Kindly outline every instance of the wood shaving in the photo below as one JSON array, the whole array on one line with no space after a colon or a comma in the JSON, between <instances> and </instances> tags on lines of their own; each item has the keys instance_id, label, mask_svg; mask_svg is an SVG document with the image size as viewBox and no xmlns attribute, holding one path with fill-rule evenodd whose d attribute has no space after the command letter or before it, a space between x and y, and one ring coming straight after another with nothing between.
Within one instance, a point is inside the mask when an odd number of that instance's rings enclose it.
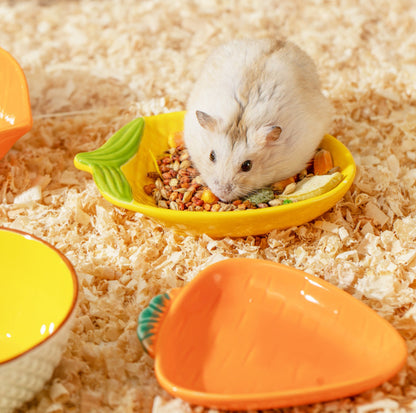
<instances>
[{"instance_id":1,"label":"wood shaving","mask_svg":"<svg viewBox=\"0 0 416 413\"><path fill-rule=\"evenodd\" d=\"M416 412L416 37L416 8L413 0L381 1L345 0L340 2L289 0L248 0L241 2L163 0L77 1L21 0L0 3L0 46L9 51L23 67L29 86L34 122L31 132L19 140L0 163L0 225L20 229L38 236L59 248L74 264L81 285L75 323L64 355L50 381L19 413L97 412L104 413L201 413L217 413L173 398L160 388L154 374L153 361L144 353L136 336L137 316L155 295L188 283L208 264L232 257L262 258L293 266L326 280L366 303L399 330L409 347L408 365L389 382L356 396L324 403L281 409L280 413L355 412L359 413ZM307 224L254 237L214 240L204 235L195 237L177 234L142 215L113 206L100 195L89 174L76 170L72 162L75 154L96 149L121 127L136 117L183 109L204 57L216 46L234 38L284 36L305 48L317 64L324 91L336 110L331 132L351 150L358 167L355 183L340 202L324 215Z\"/></svg>"},{"instance_id":2,"label":"wood shaving","mask_svg":"<svg viewBox=\"0 0 416 413\"><path fill-rule=\"evenodd\" d=\"M14 199L14 204L24 204L32 202L39 201L42 199L42 195L41 186L37 185L17 195Z\"/></svg>"}]
</instances>

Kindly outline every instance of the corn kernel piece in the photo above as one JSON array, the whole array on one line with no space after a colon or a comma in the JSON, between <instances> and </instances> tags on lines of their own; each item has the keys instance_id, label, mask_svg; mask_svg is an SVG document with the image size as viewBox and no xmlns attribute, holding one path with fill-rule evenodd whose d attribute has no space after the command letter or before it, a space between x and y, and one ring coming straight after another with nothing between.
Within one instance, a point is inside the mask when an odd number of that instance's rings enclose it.
<instances>
[{"instance_id":1,"label":"corn kernel piece","mask_svg":"<svg viewBox=\"0 0 416 413\"><path fill-rule=\"evenodd\" d=\"M208 189L204 189L200 199L209 204L217 203L219 199Z\"/></svg>"}]
</instances>

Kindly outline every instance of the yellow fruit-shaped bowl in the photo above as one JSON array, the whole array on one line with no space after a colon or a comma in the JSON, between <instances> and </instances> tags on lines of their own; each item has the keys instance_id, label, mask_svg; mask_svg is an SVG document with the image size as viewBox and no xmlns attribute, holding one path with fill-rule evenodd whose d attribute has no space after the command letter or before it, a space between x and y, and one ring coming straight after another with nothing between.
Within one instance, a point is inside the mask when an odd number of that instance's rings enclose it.
<instances>
[{"instance_id":1,"label":"yellow fruit-shaped bowl","mask_svg":"<svg viewBox=\"0 0 416 413\"><path fill-rule=\"evenodd\" d=\"M302 224L316 218L336 204L344 195L352 184L356 169L352 155L342 143L330 135L324 137L320 146L330 151L335 165L340 167L344 178L335 188L321 195L305 200L289 204L259 209L219 212L169 210L157 207L153 198L145 193L144 186L151 182L146 172L155 171L154 156L158 156L168 149L174 135L183 130L184 112L172 112L133 120L118 131L100 148L95 151L77 154L73 162L77 168L91 173L100 192L108 200L118 206L139 212L181 232L195 235L205 233L214 238L229 236L234 237L263 234L275 229L281 229Z\"/></svg>"},{"instance_id":2,"label":"yellow fruit-shaped bowl","mask_svg":"<svg viewBox=\"0 0 416 413\"><path fill-rule=\"evenodd\" d=\"M31 129L32 125L32 119L28 87L26 79L22 69L13 57L6 51L0 48L0 159L4 156L18 139Z\"/></svg>"},{"instance_id":3,"label":"yellow fruit-shaped bowl","mask_svg":"<svg viewBox=\"0 0 416 413\"><path fill-rule=\"evenodd\" d=\"M69 260L56 249L42 240L23 232L0 228L0 409L2 413L10 411L34 396L51 376L65 348L77 299L78 287L76 274Z\"/></svg>"}]
</instances>

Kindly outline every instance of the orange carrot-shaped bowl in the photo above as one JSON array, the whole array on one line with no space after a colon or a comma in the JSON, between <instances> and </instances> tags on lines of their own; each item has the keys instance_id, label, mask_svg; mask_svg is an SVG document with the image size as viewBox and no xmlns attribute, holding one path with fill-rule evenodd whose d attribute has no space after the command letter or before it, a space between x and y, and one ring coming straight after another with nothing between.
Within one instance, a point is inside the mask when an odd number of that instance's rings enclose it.
<instances>
[{"instance_id":1,"label":"orange carrot-shaped bowl","mask_svg":"<svg viewBox=\"0 0 416 413\"><path fill-rule=\"evenodd\" d=\"M395 329L385 320L359 300L317 277L281 264L263 260L237 258L222 261L207 267L183 288L155 297L139 316L138 335L146 351L155 358L155 373L160 385L172 395L191 403L213 408L236 410L277 408L325 401L354 395L377 386L393 377L404 365L407 355L405 342Z\"/></svg>"},{"instance_id":2,"label":"orange carrot-shaped bowl","mask_svg":"<svg viewBox=\"0 0 416 413\"><path fill-rule=\"evenodd\" d=\"M14 58L6 51L0 48L0 160L7 153L16 141L31 129L32 125L32 118L28 88L27 82L23 71Z\"/></svg>"}]
</instances>

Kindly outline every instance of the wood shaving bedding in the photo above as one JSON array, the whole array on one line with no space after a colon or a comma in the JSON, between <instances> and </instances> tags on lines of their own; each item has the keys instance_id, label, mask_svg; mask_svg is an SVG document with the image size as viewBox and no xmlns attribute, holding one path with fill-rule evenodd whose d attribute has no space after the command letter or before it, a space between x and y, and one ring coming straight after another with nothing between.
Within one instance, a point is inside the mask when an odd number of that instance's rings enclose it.
<instances>
[{"instance_id":1,"label":"wood shaving bedding","mask_svg":"<svg viewBox=\"0 0 416 413\"><path fill-rule=\"evenodd\" d=\"M377 388L354 397L320 404L283 409L279 412L355 412L359 413L416 411L416 211L416 8L412 0L386 1L343 0L338 2L290 0L276 0L235 2L176 0L71 1L25 0L0 3L0 44L21 63L29 83L34 120L33 130L20 140L0 163L0 225L30 232L54 244L73 262L80 281L80 297L76 320L66 351L50 382L35 398L20 409L19 413L104 412L202 413L210 411L169 397L159 386L153 372L153 361L143 352L135 333L137 316L155 294L186 284L204 267L221 259L239 256L267 259L299 268L326 280L357 297L392 323L405 338L409 349L408 365L393 379ZM337 110L331 132L350 148L358 165L357 177L350 191L335 207L311 223L258 237L213 240L204 235L197 237L179 235L139 214L115 207L102 198L88 174L74 169L73 158L76 153L96 149L118 129L135 117L182 109L203 59L214 46L236 37L285 36L304 47L317 63L324 91Z\"/></svg>"}]
</instances>

